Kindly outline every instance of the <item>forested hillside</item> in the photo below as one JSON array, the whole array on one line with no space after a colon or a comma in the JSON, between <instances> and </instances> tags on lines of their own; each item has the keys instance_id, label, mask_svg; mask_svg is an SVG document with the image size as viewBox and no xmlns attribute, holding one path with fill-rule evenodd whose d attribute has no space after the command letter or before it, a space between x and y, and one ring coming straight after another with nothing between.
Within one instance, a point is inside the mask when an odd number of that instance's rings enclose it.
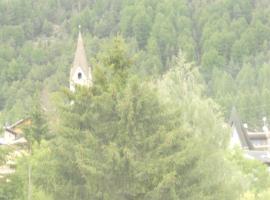
<instances>
[{"instance_id":1,"label":"forested hillside","mask_svg":"<svg viewBox=\"0 0 270 200\"><path fill-rule=\"evenodd\" d=\"M80 0L80 2L71 0L0 0L0 124L9 123L29 116L35 119L31 128L26 131L32 155L19 161L16 174L10 177L11 184L0 185L0 199L29 199L29 188L28 175L30 162L32 167L32 187L33 199L99 200L184 199L267 199L270 178L266 168L256 162L244 160L239 152L227 152L228 132L224 126L234 105L238 109L242 118L253 126L260 125L261 117L270 115L270 9L269 0ZM88 59L93 71L94 83L91 89L79 88L79 93L73 94L67 92L70 69L72 65L80 24Z\"/></svg>"},{"instance_id":2,"label":"forested hillside","mask_svg":"<svg viewBox=\"0 0 270 200\"><path fill-rule=\"evenodd\" d=\"M128 51L132 54L136 54L136 72L144 77L155 76L165 73L169 68L171 58L181 50L185 55L188 61L196 62L208 85L208 94L216 100L222 106L227 118L233 104L241 111L244 119L253 124L264 115L268 115L270 110L268 99L270 95L268 80L269 72L269 42L270 38L269 17L269 3L265 0L225 0L203 1L172 0L168 1L142 0L134 2L125 0L111 0L87 1L81 0L80 7L78 2L66 0L33 1L27 0L0 1L0 34L1 46L0 50L1 68L1 97L2 121L11 121L23 116L24 112L31 103L31 96L39 91L54 91L63 86L67 85L69 68L71 64L74 48L74 41L78 31L78 25L82 24L82 30L86 41L89 59L93 61L104 45L111 38L116 35L121 35L125 38L129 45Z\"/></svg>"}]
</instances>

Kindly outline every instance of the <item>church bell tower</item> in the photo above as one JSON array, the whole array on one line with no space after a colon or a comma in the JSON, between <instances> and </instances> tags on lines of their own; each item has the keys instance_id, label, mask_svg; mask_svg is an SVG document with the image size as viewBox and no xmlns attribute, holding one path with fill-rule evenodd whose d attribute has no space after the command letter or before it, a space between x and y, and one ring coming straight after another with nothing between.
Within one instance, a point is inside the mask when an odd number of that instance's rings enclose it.
<instances>
[{"instance_id":1,"label":"church bell tower","mask_svg":"<svg viewBox=\"0 0 270 200\"><path fill-rule=\"evenodd\" d=\"M91 87L92 85L92 72L91 68L88 64L84 46L84 44L81 32L80 30L79 33L77 44L77 47L73 63L73 65L70 71L70 90L74 93L76 89L76 85L88 87Z\"/></svg>"}]
</instances>

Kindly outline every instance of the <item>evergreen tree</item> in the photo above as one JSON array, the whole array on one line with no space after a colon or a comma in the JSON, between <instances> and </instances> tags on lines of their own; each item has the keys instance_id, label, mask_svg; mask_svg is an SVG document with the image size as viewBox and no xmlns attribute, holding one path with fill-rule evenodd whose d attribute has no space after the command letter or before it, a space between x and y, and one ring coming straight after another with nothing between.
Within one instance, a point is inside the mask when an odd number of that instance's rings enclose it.
<instances>
[{"instance_id":1,"label":"evergreen tree","mask_svg":"<svg viewBox=\"0 0 270 200\"><path fill-rule=\"evenodd\" d=\"M44 113L40 104L40 100L38 99L36 99L34 103L33 101L33 106L29 113L29 120L28 118L30 124L25 127L24 133L27 140L29 144L30 149L35 142L40 143L42 139L46 139L46 136L48 136L48 127L46 119Z\"/></svg>"},{"instance_id":2,"label":"evergreen tree","mask_svg":"<svg viewBox=\"0 0 270 200\"><path fill-rule=\"evenodd\" d=\"M59 160L57 165L57 190L54 195L56 199L171 199L235 199L238 192L229 192L234 185L232 180L227 178L232 173L225 167L229 164L224 161L225 132L222 128L222 120L215 114L217 110L212 106L213 102L208 99L203 99L198 71L179 57L176 66L155 86L150 82L142 82L135 76L126 77L114 75L116 79L126 78L126 84L116 88L118 81L107 82L107 87L103 88L104 82L96 81L92 89L81 88L76 93L71 95L73 105L68 104L62 113L61 123L55 148L56 156ZM108 69L121 74L125 68L119 66L123 58L117 56L112 62L114 68ZM212 168L210 163L215 163Z\"/></svg>"}]
</instances>

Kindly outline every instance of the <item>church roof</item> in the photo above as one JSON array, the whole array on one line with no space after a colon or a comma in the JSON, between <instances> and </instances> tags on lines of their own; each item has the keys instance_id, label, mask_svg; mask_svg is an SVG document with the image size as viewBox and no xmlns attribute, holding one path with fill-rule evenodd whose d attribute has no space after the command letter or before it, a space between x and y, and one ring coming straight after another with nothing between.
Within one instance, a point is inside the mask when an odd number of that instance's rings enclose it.
<instances>
[{"instance_id":1,"label":"church roof","mask_svg":"<svg viewBox=\"0 0 270 200\"><path fill-rule=\"evenodd\" d=\"M90 72L90 67L88 65L87 58L84 46L84 44L81 32L79 32L78 40L77 45L77 47L73 63L73 66L71 70L71 74L74 74L77 67L80 67L85 75L88 76Z\"/></svg>"}]
</instances>

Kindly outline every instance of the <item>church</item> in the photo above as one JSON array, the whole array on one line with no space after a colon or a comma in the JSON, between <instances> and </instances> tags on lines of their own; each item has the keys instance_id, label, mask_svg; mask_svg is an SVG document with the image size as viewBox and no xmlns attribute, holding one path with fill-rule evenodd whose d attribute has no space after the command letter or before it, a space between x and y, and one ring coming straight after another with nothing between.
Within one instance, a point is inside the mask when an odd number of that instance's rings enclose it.
<instances>
[{"instance_id":1,"label":"church","mask_svg":"<svg viewBox=\"0 0 270 200\"><path fill-rule=\"evenodd\" d=\"M75 92L77 86L91 87L93 83L92 76L92 71L91 67L88 63L84 44L82 36L81 31L79 31L77 42L77 46L75 52L73 63L70 70L69 87L69 88L71 92ZM21 126L26 126L30 125L30 120L28 119L21 119L13 124L4 126L4 132L2 137L0 137L0 145L14 145L24 143L25 145L26 141L23 136L23 132Z\"/></svg>"},{"instance_id":2,"label":"church","mask_svg":"<svg viewBox=\"0 0 270 200\"><path fill-rule=\"evenodd\" d=\"M73 65L70 71L70 90L74 93L76 89L76 85L84 86L87 87L91 87L93 83L92 80L92 70L89 64L88 63L86 54L83 40L82 35L80 30L77 43L77 46L73 63Z\"/></svg>"},{"instance_id":3,"label":"church","mask_svg":"<svg viewBox=\"0 0 270 200\"><path fill-rule=\"evenodd\" d=\"M7 155L7 161L5 165L0 166L0 180L6 176L15 172L14 163L17 157L25 153L25 146L27 146L27 141L24 137L24 130L27 126L31 125L31 119L22 119L11 125L6 124L3 128L3 133L1 138L0 136L0 146L13 146L16 150ZM80 30L79 32L74 60L70 70L69 87L71 92L76 92L76 86L91 87L93 83L92 76L92 71L91 67L88 63L82 35Z\"/></svg>"}]
</instances>

